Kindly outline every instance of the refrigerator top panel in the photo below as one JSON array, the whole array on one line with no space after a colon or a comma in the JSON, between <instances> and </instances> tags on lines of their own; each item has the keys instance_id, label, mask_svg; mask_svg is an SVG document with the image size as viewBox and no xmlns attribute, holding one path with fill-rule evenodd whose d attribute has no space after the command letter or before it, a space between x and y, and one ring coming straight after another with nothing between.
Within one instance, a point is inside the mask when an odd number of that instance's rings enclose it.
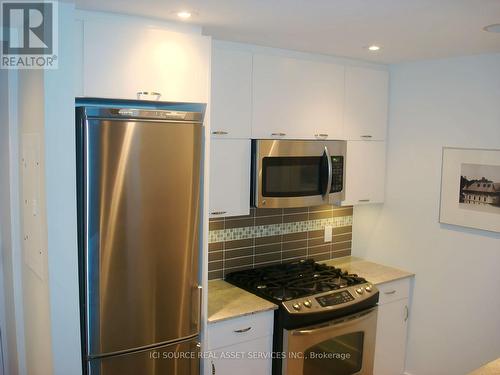
<instances>
[{"instance_id":1,"label":"refrigerator top panel","mask_svg":"<svg viewBox=\"0 0 500 375\"><path fill-rule=\"evenodd\" d=\"M140 119L157 120L174 121L189 122L201 124L203 121L203 112L195 112L175 110L171 110L148 108L139 108L119 107L115 108L95 106L90 106L88 107L82 107L81 111L83 111L85 117L90 118L128 119Z\"/></svg>"},{"instance_id":2,"label":"refrigerator top panel","mask_svg":"<svg viewBox=\"0 0 500 375\"><path fill-rule=\"evenodd\" d=\"M202 131L199 114L154 110L87 109L77 109L78 190L79 218L81 303L84 338L84 356L89 359L177 341L199 334L200 298L198 263L199 250Z\"/></svg>"}]
</instances>

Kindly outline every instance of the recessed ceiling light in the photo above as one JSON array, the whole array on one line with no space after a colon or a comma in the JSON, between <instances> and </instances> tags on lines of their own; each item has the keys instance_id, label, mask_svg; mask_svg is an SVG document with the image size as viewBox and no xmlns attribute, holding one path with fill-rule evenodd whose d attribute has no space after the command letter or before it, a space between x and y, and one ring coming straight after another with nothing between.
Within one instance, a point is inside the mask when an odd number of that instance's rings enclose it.
<instances>
[{"instance_id":1,"label":"recessed ceiling light","mask_svg":"<svg viewBox=\"0 0 500 375\"><path fill-rule=\"evenodd\" d=\"M179 11L178 13L177 11L177 16L182 19L189 19L191 17L192 13L188 11Z\"/></svg>"},{"instance_id":2,"label":"recessed ceiling light","mask_svg":"<svg viewBox=\"0 0 500 375\"><path fill-rule=\"evenodd\" d=\"M381 47L377 45L371 45L367 47L368 50L373 52L378 51L382 48Z\"/></svg>"},{"instance_id":3,"label":"recessed ceiling light","mask_svg":"<svg viewBox=\"0 0 500 375\"><path fill-rule=\"evenodd\" d=\"M489 32L500 33L500 24L492 24L485 27L484 26L484 30Z\"/></svg>"}]
</instances>

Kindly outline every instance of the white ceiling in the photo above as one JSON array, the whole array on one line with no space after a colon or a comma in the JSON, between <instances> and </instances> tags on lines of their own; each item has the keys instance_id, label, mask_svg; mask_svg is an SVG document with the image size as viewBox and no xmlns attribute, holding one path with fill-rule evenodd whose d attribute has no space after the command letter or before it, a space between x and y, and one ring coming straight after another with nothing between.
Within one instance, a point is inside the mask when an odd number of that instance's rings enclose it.
<instances>
[{"instance_id":1,"label":"white ceiling","mask_svg":"<svg viewBox=\"0 0 500 375\"><path fill-rule=\"evenodd\" d=\"M500 0L183 0L76 0L77 7L83 9L106 11L145 16L169 20L177 20L175 11L187 9L197 12L188 22L203 26L204 34L220 39L347 57L386 63L496 52L500 52L500 34L490 33L481 30L486 25L500 22ZM365 47L372 44L379 44L384 48L376 53L368 52Z\"/></svg>"}]
</instances>

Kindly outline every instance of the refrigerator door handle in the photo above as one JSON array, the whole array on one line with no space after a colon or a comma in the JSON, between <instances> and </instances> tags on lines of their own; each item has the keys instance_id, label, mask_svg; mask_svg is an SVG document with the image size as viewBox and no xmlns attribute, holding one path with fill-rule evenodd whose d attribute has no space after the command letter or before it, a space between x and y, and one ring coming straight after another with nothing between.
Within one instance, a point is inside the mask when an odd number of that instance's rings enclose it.
<instances>
[{"instance_id":1,"label":"refrigerator door handle","mask_svg":"<svg viewBox=\"0 0 500 375\"><path fill-rule=\"evenodd\" d=\"M193 301L194 308L192 310L193 314L192 317L192 321L198 332L200 328L200 319L202 300L203 293L202 292L203 288L201 285L197 285L193 294L194 294Z\"/></svg>"}]
</instances>

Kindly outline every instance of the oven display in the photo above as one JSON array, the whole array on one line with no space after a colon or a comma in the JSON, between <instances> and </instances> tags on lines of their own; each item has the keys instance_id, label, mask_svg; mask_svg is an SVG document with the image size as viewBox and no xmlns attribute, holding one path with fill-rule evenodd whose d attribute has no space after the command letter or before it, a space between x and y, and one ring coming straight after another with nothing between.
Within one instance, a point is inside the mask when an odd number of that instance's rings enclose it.
<instances>
[{"instance_id":1,"label":"oven display","mask_svg":"<svg viewBox=\"0 0 500 375\"><path fill-rule=\"evenodd\" d=\"M338 292L319 297L315 298L322 307L332 306L348 302L354 300L354 297L347 291L341 291L343 292Z\"/></svg>"}]
</instances>

